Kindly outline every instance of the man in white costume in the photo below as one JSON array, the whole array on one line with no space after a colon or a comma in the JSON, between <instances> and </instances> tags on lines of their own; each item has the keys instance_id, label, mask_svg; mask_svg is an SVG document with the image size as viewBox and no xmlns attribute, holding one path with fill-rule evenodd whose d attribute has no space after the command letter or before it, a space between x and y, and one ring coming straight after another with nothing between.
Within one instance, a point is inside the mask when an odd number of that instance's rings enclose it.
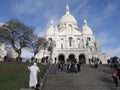
<instances>
[{"instance_id":1,"label":"man in white costume","mask_svg":"<svg viewBox=\"0 0 120 90\"><path fill-rule=\"evenodd\" d=\"M37 80L37 75L39 71L40 73L40 70L36 63L35 62L32 66L28 66L28 68L30 71L30 76L29 83L29 87L35 88L37 83L38 83Z\"/></svg>"}]
</instances>

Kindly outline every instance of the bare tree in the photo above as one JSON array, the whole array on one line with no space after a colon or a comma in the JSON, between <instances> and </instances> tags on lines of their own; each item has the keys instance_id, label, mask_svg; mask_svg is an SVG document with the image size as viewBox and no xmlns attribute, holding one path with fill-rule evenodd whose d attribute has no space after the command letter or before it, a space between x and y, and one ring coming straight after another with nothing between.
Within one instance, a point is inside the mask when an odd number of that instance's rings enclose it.
<instances>
[{"instance_id":1,"label":"bare tree","mask_svg":"<svg viewBox=\"0 0 120 90\"><path fill-rule=\"evenodd\" d=\"M34 58L35 56L40 50L40 49L44 49L47 48L48 43L46 39L43 37L37 37L37 35L34 39L34 41L32 43L32 47L34 54Z\"/></svg>"},{"instance_id":2,"label":"bare tree","mask_svg":"<svg viewBox=\"0 0 120 90\"><path fill-rule=\"evenodd\" d=\"M31 43L32 39L33 41L34 33L34 28L32 27L27 26L23 23L18 20L14 19L12 20L11 20L7 22L3 25L0 27L0 41L3 42L10 44L14 50L18 55L17 59L16 59L17 61L20 60L21 54L22 49L26 47L29 47Z\"/></svg>"}]
</instances>

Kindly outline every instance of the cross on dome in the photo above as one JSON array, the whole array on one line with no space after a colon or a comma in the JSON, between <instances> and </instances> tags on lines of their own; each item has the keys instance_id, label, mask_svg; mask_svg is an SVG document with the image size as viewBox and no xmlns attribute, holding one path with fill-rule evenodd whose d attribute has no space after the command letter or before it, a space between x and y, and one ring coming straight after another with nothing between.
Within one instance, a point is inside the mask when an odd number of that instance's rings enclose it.
<instances>
[{"instance_id":1,"label":"cross on dome","mask_svg":"<svg viewBox=\"0 0 120 90\"><path fill-rule=\"evenodd\" d=\"M84 25L87 25L87 21L88 20L84 19Z\"/></svg>"},{"instance_id":2,"label":"cross on dome","mask_svg":"<svg viewBox=\"0 0 120 90\"><path fill-rule=\"evenodd\" d=\"M51 26L53 26L54 25L53 20L51 20L50 25Z\"/></svg>"},{"instance_id":3,"label":"cross on dome","mask_svg":"<svg viewBox=\"0 0 120 90\"><path fill-rule=\"evenodd\" d=\"M69 7L70 6L66 5L66 13L69 14Z\"/></svg>"}]
</instances>

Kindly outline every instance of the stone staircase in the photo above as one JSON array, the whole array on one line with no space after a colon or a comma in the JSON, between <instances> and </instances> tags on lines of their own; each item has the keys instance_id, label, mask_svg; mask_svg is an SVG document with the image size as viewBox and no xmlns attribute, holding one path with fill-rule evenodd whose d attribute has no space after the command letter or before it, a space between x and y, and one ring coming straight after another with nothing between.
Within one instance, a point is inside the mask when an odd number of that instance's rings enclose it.
<instances>
[{"instance_id":1,"label":"stone staircase","mask_svg":"<svg viewBox=\"0 0 120 90\"><path fill-rule=\"evenodd\" d=\"M60 74L48 74L44 87L43 86L42 90L120 90L120 84L118 88L116 88L112 78L111 75L111 71L108 65L98 65L100 66L96 69L89 65L82 65L81 68L81 72L79 73L68 73L64 72Z\"/></svg>"}]
</instances>

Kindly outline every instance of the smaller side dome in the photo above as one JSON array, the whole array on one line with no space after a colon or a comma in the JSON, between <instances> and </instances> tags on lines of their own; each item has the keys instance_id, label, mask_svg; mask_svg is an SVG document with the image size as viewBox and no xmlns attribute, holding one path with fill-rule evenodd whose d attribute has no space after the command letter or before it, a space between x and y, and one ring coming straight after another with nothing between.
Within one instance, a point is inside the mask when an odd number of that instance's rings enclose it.
<instances>
[{"instance_id":1,"label":"smaller side dome","mask_svg":"<svg viewBox=\"0 0 120 90\"><path fill-rule=\"evenodd\" d=\"M46 34L46 36L50 35L54 35L54 25L53 20L51 20L50 25L51 26L47 29Z\"/></svg>"},{"instance_id":2,"label":"smaller side dome","mask_svg":"<svg viewBox=\"0 0 120 90\"><path fill-rule=\"evenodd\" d=\"M84 24L82 28L82 33L85 34L93 34L92 30L91 29L87 24L87 20L85 18L84 23Z\"/></svg>"}]
</instances>

